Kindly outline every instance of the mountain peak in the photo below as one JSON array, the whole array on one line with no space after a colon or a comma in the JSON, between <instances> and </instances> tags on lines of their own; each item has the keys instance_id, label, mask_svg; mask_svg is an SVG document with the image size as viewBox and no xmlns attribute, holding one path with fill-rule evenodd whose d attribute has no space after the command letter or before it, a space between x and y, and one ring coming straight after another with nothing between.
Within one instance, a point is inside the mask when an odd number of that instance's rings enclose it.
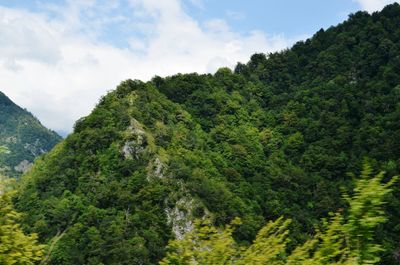
<instances>
[{"instance_id":1,"label":"mountain peak","mask_svg":"<svg viewBox=\"0 0 400 265\"><path fill-rule=\"evenodd\" d=\"M0 105L7 106L16 106L15 103L2 92L0 90Z\"/></svg>"},{"instance_id":2,"label":"mountain peak","mask_svg":"<svg viewBox=\"0 0 400 265\"><path fill-rule=\"evenodd\" d=\"M8 152L0 154L0 173L12 176L17 176L29 169L30 165L36 157L50 150L57 142L61 140L61 137L54 132L46 128L30 113L17 105L0 90L0 145L7 148Z\"/></svg>"}]
</instances>

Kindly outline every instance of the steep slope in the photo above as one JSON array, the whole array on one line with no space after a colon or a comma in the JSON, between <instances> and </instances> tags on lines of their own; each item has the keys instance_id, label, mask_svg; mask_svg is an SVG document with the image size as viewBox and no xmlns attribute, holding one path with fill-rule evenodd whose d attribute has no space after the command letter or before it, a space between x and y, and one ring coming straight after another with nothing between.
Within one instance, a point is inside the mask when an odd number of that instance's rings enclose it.
<instances>
[{"instance_id":1,"label":"steep slope","mask_svg":"<svg viewBox=\"0 0 400 265\"><path fill-rule=\"evenodd\" d=\"M8 151L0 155L0 169L2 173L12 176L18 176L29 168L34 159L38 156L50 150L55 144L61 140L61 137L54 132L47 129L34 117L30 113L13 103L4 93L0 92L0 145Z\"/></svg>"},{"instance_id":2,"label":"steep slope","mask_svg":"<svg viewBox=\"0 0 400 265\"><path fill-rule=\"evenodd\" d=\"M52 255L51 264L156 264L164 254L167 241L191 229L193 219L211 215L217 225L226 224L238 215L244 220L234 236L239 240L250 241L265 221L283 215L292 218L293 243L305 240L320 218L343 207L346 203L340 199L342 190L351 190L354 181L346 172L357 172L364 157L368 157L375 168L386 170L389 177L400 172L400 46L400 5L394 4L373 15L362 12L351 15L348 21L325 31L321 30L310 39L296 44L291 49L269 55L255 54L247 64L238 64L234 72L224 67L212 75L185 74L165 78L155 77L151 82L125 81L114 91L103 97L91 115L78 121L72 134L52 151L39 159L30 173L25 176L16 201L17 209L26 213L25 225L27 230L39 233L43 242L47 242L57 235L63 235ZM379 229L379 238L386 251L381 264L397 264L399 258L400 188L396 187L386 207L389 214L389 223Z\"/></svg>"}]
</instances>

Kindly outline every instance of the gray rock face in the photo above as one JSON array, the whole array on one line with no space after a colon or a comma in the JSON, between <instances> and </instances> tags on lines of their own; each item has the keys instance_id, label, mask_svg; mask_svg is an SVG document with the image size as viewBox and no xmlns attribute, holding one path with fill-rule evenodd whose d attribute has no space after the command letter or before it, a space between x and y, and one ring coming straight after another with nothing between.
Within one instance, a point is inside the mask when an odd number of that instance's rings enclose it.
<instances>
[{"instance_id":1,"label":"gray rock face","mask_svg":"<svg viewBox=\"0 0 400 265\"><path fill-rule=\"evenodd\" d=\"M144 149L140 140L136 141L131 141L125 142L125 143L122 149L123 154L126 159L130 158L134 158L138 159L139 158L139 154L144 151Z\"/></svg>"},{"instance_id":2,"label":"gray rock face","mask_svg":"<svg viewBox=\"0 0 400 265\"><path fill-rule=\"evenodd\" d=\"M24 148L29 151L32 155L36 157L43 154L47 152L49 150L45 150L41 147L42 145L40 141L40 139L36 139L36 141L35 142L31 144L29 143L25 143Z\"/></svg>"},{"instance_id":3,"label":"gray rock face","mask_svg":"<svg viewBox=\"0 0 400 265\"><path fill-rule=\"evenodd\" d=\"M188 197L183 197L176 202L175 207L171 208L166 208L165 210L167 217L168 223L172 226L172 230L175 236L175 238L180 240L183 239L184 235L189 232L193 230L193 226L192 211L195 204L194 200Z\"/></svg>"},{"instance_id":4,"label":"gray rock face","mask_svg":"<svg viewBox=\"0 0 400 265\"><path fill-rule=\"evenodd\" d=\"M24 161L21 161L18 165L14 167L14 170L18 172L24 173L31 169L31 168L33 164L26 160L22 160Z\"/></svg>"},{"instance_id":5,"label":"gray rock face","mask_svg":"<svg viewBox=\"0 0 400 265\"><path fill-rule=\"evenodd\" d=\"M146 134L139 122L134 119L132 119L131 124L128 128L126 132L126 133L129 137L129 140L127 140L122 148L122 152L124 155L125 159L139 158L139 154L143 152L145 149L145 140Z\"/></svg>"},{"instance_id":6,"label":"gray rock face","mask_svg":"<svg viewBox=\"0 0 400 265\"><path fill-rule=\"evenodd\" d=\"M150 162L148 166L148 169L147 180L150 181L154 179L162 179L167 176L166 175L167 168L165 164L163 163L159 157L157 157L151 161Z\"/></svg>"},{"instance_id":7,"label":"gray rock face","mask_svg":"<svg viewBox=\"0 0 400 265\"><path fill-rule=\"evenodd\" d=\"M147 152L149 155L149 159L147 169L147 182L164 180L171 181L178 181L181 190L175 194L170 194L165 200L165 206L164 210L166 214L168 223L171 227L173 233L176 239L182 239L186 234L194 229L194 209L201 208L204 210L204 218L209 215L208 210L188 193L183 184L174 178L168 171L168 157L162 151L152 148L153 137L150 132L146 132L144 126L132 117L131 124L124 132L124 140L121 144L121 148L120 150L125 159L137 160L141 158L141 154ZM126 212L126 215L129 215L129 208Z\"/></svg>"}]
</instances>

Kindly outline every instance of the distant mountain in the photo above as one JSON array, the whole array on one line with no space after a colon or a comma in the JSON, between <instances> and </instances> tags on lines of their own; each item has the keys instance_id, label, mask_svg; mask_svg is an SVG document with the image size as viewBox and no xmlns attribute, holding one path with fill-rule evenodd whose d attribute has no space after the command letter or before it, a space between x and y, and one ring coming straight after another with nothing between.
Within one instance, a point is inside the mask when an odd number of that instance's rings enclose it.
<instances>
[{"instance_id":1,"label":"distant mountain","mask_svg":"<svg viewBox=\"0 0 400 265\"><path fill-rule=\"evenodd\" d=\"M61 137L56 133L44 127L37 118L35 118L32 114L13 103L4 93L0 92L0 146L3 151L0 155L0 173L10 176L18 176L30 168L31 164L37 156L44 154L48 151L57 143L61 140Z\"/></svg>"},{"instance_id":2,"label":"distant mountain","mask_svg":"<svg viewBox=\"0 0 400 265\"><path fill-rule=\"evenodd\" d=\"M30 232L37 232L41 242L46 243L61 235L48 264L156 264L165 254L165 247L170 239L179 238L192 229L194 219L211 216L217 226L227 224L237 216L242 218L242 225L236 230L235 237L240 242L252 242L257 231L268 221L282 216L291 217L291 244L303 243L314 232L316 226L321 227L320 218L329 216L329 212L339 212L348 208L342 192L351 193L355 181L346 173L359 171L364 157L368 157L373 168L385 170L389 177L400 173L400 6L395 3L376 13L358 12L338 26L318 31L313 37L279 53L253 55L248 63L236 65L235 71L223 67L214 74L180 74L166 78L156 77L149 81L127 80L102 98L91 114L76 123L74 132L47 154L36 160L33 169L25 174L15 200L16 208L24 214L24 227ZM384 206L389 222L379 227L378 242L384 250L381 264L400 264L400 185L397 185Z\"/></svg>"}]
</instances>

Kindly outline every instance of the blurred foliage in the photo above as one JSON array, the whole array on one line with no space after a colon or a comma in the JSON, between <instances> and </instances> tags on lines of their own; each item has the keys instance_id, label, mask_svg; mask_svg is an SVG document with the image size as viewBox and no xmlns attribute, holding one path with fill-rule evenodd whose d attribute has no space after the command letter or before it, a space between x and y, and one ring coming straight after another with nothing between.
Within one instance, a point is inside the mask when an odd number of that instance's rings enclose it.
<instances>
[{"instance_id":1,"label":"blurred foliage","mask_svg":"<svg viewBox=\"0 0 400 265\"><path fill-rule=\"evenodd\" d=\"M19 224L21 218L21 214L15 211L12 204L11 199L13 192L10 186L10 181L3 177L0 177L0 264L9 265L21 265L38 264L42 259L44 251L44 245L40 245L37 241L37 235L33 234L25 235Z\"/></svg>"}]
</instances>

